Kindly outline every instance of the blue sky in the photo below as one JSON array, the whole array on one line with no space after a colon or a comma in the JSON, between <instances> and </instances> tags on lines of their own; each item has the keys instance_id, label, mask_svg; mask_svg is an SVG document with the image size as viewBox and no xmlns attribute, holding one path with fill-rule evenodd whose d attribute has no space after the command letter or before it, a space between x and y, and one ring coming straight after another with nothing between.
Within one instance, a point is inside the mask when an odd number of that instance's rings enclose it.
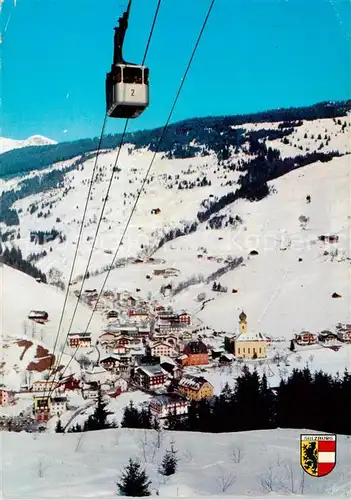
<instances>
[{"instance_id":1,"label":"blue sky","mask_svg":"<svg viewBox=\"0 0 351 500\"><path fill-rule=\"evenodd\" d=\"M273 108L306 105L325 100L347 99L351 97L350 40L350 0L217 0L171 121L198 116L244 113ZM105 109L105 74L111 66L113 49L113 28L128 0L18 0L15 9L12 0L5 0L1 20L3 37L2 50L2 85L1 136L22 139L37 133L60 141L100 135ZM165 122L211 0L163 0L146 62L150 69L150 106L142 116L129 122L128 131L162 126ZM141 61L158 0L134 0L124 50L126 59L135 62ZM108 119L106 133L120 132L124 126L124 120Z\"/></svg>"}]
</instances>

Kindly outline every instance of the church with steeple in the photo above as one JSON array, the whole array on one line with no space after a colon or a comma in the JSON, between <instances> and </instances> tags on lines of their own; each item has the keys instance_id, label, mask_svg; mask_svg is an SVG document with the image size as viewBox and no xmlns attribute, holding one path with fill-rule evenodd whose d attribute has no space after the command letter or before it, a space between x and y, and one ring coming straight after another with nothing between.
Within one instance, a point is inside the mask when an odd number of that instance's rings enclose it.
<instances>
[{"instance_id":1,"label":"church with steeple","mask_svg":"<svg viewBox=\"0 0 351 500\"><path fill-rule=\"evenodd\" d=\"M261 358L267 358L267 342L264 336L260 333L248 332L247 317L243 310L239 316L239 333L235 338L232 343L233 347L233 352L236 358L248 358L252 359Z\"/></svg>"}]
</instances>

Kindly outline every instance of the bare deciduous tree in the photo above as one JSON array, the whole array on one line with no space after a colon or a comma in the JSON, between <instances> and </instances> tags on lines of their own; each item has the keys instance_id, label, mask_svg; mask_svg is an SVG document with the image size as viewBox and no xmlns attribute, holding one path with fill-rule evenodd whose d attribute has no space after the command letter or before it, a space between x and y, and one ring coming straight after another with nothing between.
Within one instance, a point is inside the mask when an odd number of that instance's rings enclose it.
<instances>
[{"instance_id":1,"label":"bare deciduous tree","mask_svg":"<svg viewBox=\"0 0 351 500\"><path fill-rule=\"evenodd\" d=\"M240 463L243 457L243 452L241 448L234 445L232 447L230 457L231 455L231 460L235 463Z\"/></svg>"},{"instance_id":2,"label":"bare deciduous tree","mask_svg":"<svg viewBox=\"0 0 351 500\"><path fill-rule=\"evenodd\" d=\"M226 492L236 481L236 475L233 473L232 473L225 475L221 475L216 478L216 481L220 489L220 492Z\"/></svg>"},{"instance_id":3,"label":"bare deciduous tree","mask_svg":"<svg viewBox=\"0 0 351 500\"><path fill-rule=\"evenodd\" d=\"M144 430L143 437L138 440L137 443L140 450L142 454L145 463L146 461L147 463L147 453L149 444L148 441L146 430Z\"/></svg>"},{"instance_id":4,"label":"bare deciduous tree","mask_svg":"<svg viewBox=\"0 0 351 500\"><path fill-rule=\"evenodd\" d=\"M260 475L260 482L262 490L266 493L277 491L277 489L280 489L281 485L279 481L278 481L271 465L269 465L268 470L266 473Z\"/></svg>"},{"instance_id":5,"label":"bare deciduous tree","mask_svg":"<svg viewBox=\"0 0 351 500\"><path fill-rule=\"evenodd\" d=\"M301 468L301 472L300 479L297 473L295 473L294 466L292 461L284 461L285 476L288 481L288 486L284 488L293 494L299 494L297 493L303 494L304 492L305 477L305 473Z\"/></svg>"},{"instance_id":6,"label":"bare deciduous tree","mask_svg":"<svg viewBox=\"0 0 351 500\"><path fill-rule=\"evenodd\" d=\"M165 432L163 428L161 427L155 431L156 433L155 444L157 449L160 449L164 440L165 434Z\"/></svg>"}]
</instances>

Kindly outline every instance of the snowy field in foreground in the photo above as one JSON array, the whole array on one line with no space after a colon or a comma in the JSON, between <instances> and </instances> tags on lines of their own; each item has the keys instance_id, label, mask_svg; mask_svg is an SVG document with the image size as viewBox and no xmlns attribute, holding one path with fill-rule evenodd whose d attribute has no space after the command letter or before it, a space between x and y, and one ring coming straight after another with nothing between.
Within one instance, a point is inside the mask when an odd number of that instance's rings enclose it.
<instances>
[{"instance_id":1,"label":"snowy field in foreground","mask_svg":"<svg viewBox=\"0 0 351 500\"><path fill-rule=\"evenodd\" d=\"M165 433L160 450L155 447L156 431L148 431L123 429L76 434L41 434L37 436L25 433L2 433L2 498L66 498L112 498L116 496L116 480L130 457L145 461L143 449L145 450L147 472L152 482L152 495L158 490L160 498L187 497L234 495L256 497L281 495L348 496L351 489L350 457L351 443L347 436L338 436L337 449L337 466L327 477L314 478L302 473L299 456L299 435L311 431L297 430L281 430L255 431L213 435L197 433L171 432ZM172 438L180 459L177 473L166 481L157 472L158 466ZM233 484L223 493L223 485L226 481ZM237 455L242 454L239 462L232 458ZM146 447L141 444L145 439Z\"/></svg>"}]
</instances>

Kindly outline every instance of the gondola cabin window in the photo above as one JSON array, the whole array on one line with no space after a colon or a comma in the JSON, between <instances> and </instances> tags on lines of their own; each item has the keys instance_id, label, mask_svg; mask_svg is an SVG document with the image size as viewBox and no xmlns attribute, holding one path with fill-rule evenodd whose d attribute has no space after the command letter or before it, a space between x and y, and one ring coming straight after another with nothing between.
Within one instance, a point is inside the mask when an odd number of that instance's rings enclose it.
<instances>
[{"instance_id":1,"label":"gondola cabin window","mask_svg":"<svg viewBox=\"0 0 351 500\"><path fill-rule=\"evenodd\" d=\"M113 82L114 84L121 83L122 78L121 69L118 65L115 69L113 76Z\"/></svg>"},{"instance_id":2,"label":"gondola cabin window","mask_svg":"<svg viewBox=\"0 0 351 500\"><path fill-rule=\"evenodd\" d=\"M123 70L123 82L127 84L142 84L143 82L143 72L141 68L135 67L124 67Z\"/></svg>"}]
</instances>

